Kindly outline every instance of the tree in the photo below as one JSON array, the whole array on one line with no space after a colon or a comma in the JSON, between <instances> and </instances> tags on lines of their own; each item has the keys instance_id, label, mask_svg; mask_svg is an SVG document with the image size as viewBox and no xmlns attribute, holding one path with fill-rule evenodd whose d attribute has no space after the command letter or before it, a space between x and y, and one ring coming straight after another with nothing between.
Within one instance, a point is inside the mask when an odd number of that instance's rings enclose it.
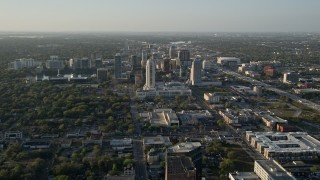
<instances>
[{"instance_id":1,"label":"tree","mask_svg":"<svg viewBox=\"0 0 320 180\"><path fill-rule=\"evenodd\" d=\"M224 128L226 124L225 123L223 119L219 119L217 122L218 125L223 128L223 126Z\"/></svg>"},{"instance_id":2,"label":"tree","mask_svg":"<svg viewBox=\"0 0 320 180\"><path fill-rule=\"evenodd\" d=\"M95 145L93 148L93 152L92 150L94 156L97 157L100 155L101 151L101 149L99 145Z\"/></svg>"},{"instance_id":3,"label":"tree","mask_svg":"<svg viewBox=\"0 0 320 180\"><path fill-rule=\"evenodd\" d=\"M220 162L219 166L220 170L220 174L226 175L228 172L232 172L234 169L234 161L230 159L226 159L228 158L225 159L221 162Z\"/></svg>"},{"instance_id":4,"label":"tree","mask_svg":"<svg viewBox=\"0 0 320 180\"><path fill-rule=\"evenodd\" d=\"M55 176L55 180L69 180L69 176L64 175L60 175L56 177Z\"/></svg>"},{"instance_id":5,"label":"tree","mask_svg":"<svg viewBox=\"0 0 320 180\"><path fill-rule=\"evenodd\" d=\"M311 172L319 172L320 170L320 165L314 165L310 168Z\"/></svg>"},{"instance_id":6,"label":"tree","mask_svg":"<svg viewBox=\"0 0 320 180\"><path fill-rule=\"evenodd\" d=\"M229 151L231 152L228 152L227 156L229 160L230 159L232 160L236 159L238 155L237 156L237 152L233 151Z\"/></svg>"},{"instance_id":7,"label":"tree","mask_svg":"<svg viewBox=\"0 0 320 180\"><path fill-rule=\"evenodd\" d=\"M131 159L125 159L123 163L124 167L125 166L131 165L135 162Z\"/></svg>"}]
</instances>

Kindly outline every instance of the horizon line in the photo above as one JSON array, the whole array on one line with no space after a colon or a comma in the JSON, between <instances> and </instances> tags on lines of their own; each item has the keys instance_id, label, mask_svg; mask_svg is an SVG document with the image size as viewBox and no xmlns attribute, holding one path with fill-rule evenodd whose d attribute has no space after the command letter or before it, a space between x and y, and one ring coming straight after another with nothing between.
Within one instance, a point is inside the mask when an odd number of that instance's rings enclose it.
<instances>
[{"instance_id":1,"label":"horizon line","mask_svg":"<svg viewBox=\"0 0 320 180\"><path fill-rule=\"evenodd\" d=\"M77 33L81 34L94 33L101 33L99 34L108 33L187 33L185 34L192 33L261 33L265 34L272 33L320 33L320 31L89 31L85 30L73 31L43 31L29 30L25 31L15 30L10 31L6 30L0 30L0 33L58 33L56 34L65 33L72 33L76 34Z\"/></svg>"}]
</instances>

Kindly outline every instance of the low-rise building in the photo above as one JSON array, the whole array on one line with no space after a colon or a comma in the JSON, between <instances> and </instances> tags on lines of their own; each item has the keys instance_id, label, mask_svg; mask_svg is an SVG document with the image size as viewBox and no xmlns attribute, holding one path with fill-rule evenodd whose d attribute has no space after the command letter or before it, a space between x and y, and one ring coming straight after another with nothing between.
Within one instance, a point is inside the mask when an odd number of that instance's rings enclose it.
<instances>
[{"instance_id":1,"label":"low-rise building","mask_svg":"<svg viewBox=\"0 0 320 180\"><path fill-rule=\"evenodd\" d=\"M24 148L33 149L49 149L51 145L50 141L46 141L39 139L37 140L30 140L24 143L23 146Z\"/></svg>"},{"instance_id":2,"label":"low-rise building","mask_svg":"<svg viewBox=\"0 0 320 180\"><path fill-rule=\"evenodd\" d=\"M128 152L132 151L133 146L132 145L132 139L130 138L125 138L121 139L112 139L110 142L110 146L111 146L113 150L118 151L124 152Z\"/></svg>"},{"instance_id":3,"label":"low-rise building","mask_svg":"<svg viewBox=\"0 0 320 180\"><path fill-rule=\"evenodd\" d=\"M229 124L237 124L246 123L256 119L256 117L253 113L251 109L245 109L235 110L228 108L225 110L221 110L219 111L219 115L221 115L226 123Z\"/></svg>"},{"instance_id":4,"label":"low-rise building","mask_svg":"<svg viewBox=\"0 0 320 180\"><path fill-rule=\"evenodd\" d=\"M204 93L204 100L210 103L215 103L213 104L220 103L221 95L222 97L221 93Z\"/></svg>"},{"instance_id":5,"label":"low-rise building","mask_svg":"<svg viewBox=\"0 0 320 180\"><path fill-rule=\"evenodd\" d=\"M179 120L175 112L171 109L154 109L154 111L149 113L145 114L148 120L149 122L150 120L151 125L158 126L179 126Z\"/></svg>"},{"instance_id":6,"label":"low-rise building","mask_svg":"<svg viewBox=\"0 0 320 180\"><path fill-rule=\"evenodd\" d=\"M160 135L153 137L145 137L143 138L143 142L144 148L158 148L171 146L173 144L170 141L169 137L165 137Z\"/></svg>"},{"instance_id":7,"label":"low-rise building","mask_svg":"<svg viewBox=\"0 0 320 180\"><path fill-rule=\"evenodd\" d=\"M22 132L18 131L6 131L4 135L4 139L7 140L13 140L22 139L23 135L22 137Z\"/></svg>"},{"instance_id":8,"label":"low-rise building","mask_svg":"<svg viewBox=\"0 0 320 180\"><path fill-rule=\"evenodd\" d=\"M229 173L229 176L228 176L230 180L260 180L259 176L258 176L253 172L232 172L234 173Z\"/></svg>"},{"instance_id":9,"label":"low-rise building","mask_svg":"<svg viewBox=\"0 0 320 180\"><path fill-rule=\"evenodd\" d=\"M166 83L163 85L159 84L158 83L154 89L146 90L137 90L136 93L136 97L139 99L144 99L149 97L152 98L157 96L166 97L174 97L178 95L185 96L191 96L192 94L192 93L191 89L190 89L182 83L176 82L168 82L170 83Z\"/></svg>"},{"instance_id":10,"label":"low-rise building","mask_svg":"<svg viewBox=\"0 0 320 180\"><path fill-rule=\"evenodd\" d=\"M256 160L254 164L254 171L261 179L262 180L294 180L297 179L293 176L287 171L278 163L274 160Z\"/></svg>"},{"instance_id":11,"label":"low-rise building","mask_svg":"<svg viewBox=\"0 0 320 180\"><path fill-rule=\"evenodd\" d=\"M239 66L237 65L241 63L241 61L239 58L231 57L218 57L217 59L217 63L222 65L225 66Z\"/></svg>"},{"instance_id":12,"label":"low-rise building","mask_svg":"<svg viewBox=\"0 0 320 180\"><path fill-rule=\"evenodd\" d=\"M277 116L273 114L267 113L262 113L264 114L260 114L263 122L266 126L272 129L276 129L277 127L277 125L282 124L287 124L288 122L288 121Z\"/></svg>"},{"instance_id":13,"label":"low-rise building","mask_svg":"<svg viewBox=\"0 0 320 180\"><path fill-rule=\"evenodd\" d=\"M167 157L166 164L165 180L183 180L181 179L188 180L196 180L196 169L190 157L182 156L180 157Z\"/></svg>"},{"instance_id":14,"label":"low-rise building","mask_svg":"<svg viewBox=\"0 0 320 180\"><path fill-rule=\"evenodd\" d=\"M284 132L296 132L297 130L298 129L294 126L286 124L278 124L277 127L277 131Z\"/></svg>"},{"instance_id":15,"label":"low-rise building","mask_svg":"<svg viewBox=\"0 0 320 180\"><path fill-rule=\"evenodd\" d=\"M213 118L212 114L207 110L192 110L188 111L185 111L177 112L177 115L180 121L181 121L181 125L194 125L198 124L198 121L202 119L207 119L209 120Z\"/></svg>"},{"instance_id":16,"label":"low-rise building","mask_svg":"<svg viewBox=\"0 0 320 180\"><path fill-rule=\"evenodd\" d=\"M200 179L200 177L202 170L202 146L200 142L184 142L176 144L175 145L168 148L167 151L167 157L174 156L183 156L190 157L196 169L196 179Z\"/></svg>"},{"instance_id":17,"label":"low-rise building","mask_svg":"<svg viewBox=\"0 0 320 180\"><path fill-rule=\"evenodd\" d=\"M125 165L123 175L128 176L136 175L135 174L135 170L132 164L130 164L126 166Z\"/></svg>"},{"instance_id":18,"label":"low-rise building","mask_svg":"<svg viewBox=\"0 0 320 180\"><path fill-rule=\"evenodd\" d=\"M276 132L278 133L270 132L258 132L246 131L246 139L251 145L253 147L262 154L263 154L266 159L274 159L282 162L296 160L314 160L319 158L320 152L320 142L316 139L304 132L294 132L284 133Z\"/></svg>"}]
</instances>

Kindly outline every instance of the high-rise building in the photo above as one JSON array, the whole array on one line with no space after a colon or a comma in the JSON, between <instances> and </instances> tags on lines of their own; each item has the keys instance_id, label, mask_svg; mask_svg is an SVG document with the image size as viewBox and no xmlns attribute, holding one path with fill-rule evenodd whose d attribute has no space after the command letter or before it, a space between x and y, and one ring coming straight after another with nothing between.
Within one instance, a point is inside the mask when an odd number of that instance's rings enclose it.
<instances>
[{"instance_id":1,"label":"high-rise building","mask_svg":"<svg viewBox=\"0 0 320 180\"><path fill-rule=\"evenodd\" d=\"M283 74L283 82L286 83L297 83L299 79L299 74L295 72L287 72Z\"/></svg>"},{"instance_id":2,"label":"high-rise building","mask_svg":"<svg viewBox=\"0 0 320 180\"><path fill-rule=\"evenodd\" d=\"M76 69L90 69L91 67L91 60L87 58L78 58L80 59L75 59L73 62L73 68Z\"/></svg>"},{"instance_id":3,"label":"high-rise building","mask_svg":"<svg viewBox=\"0 0 320 180\"><path fill-rule=\"evenodd\" d=\"M57 70L58 69L62 69L66 66L65 65L63 60L59 60L61 59L57 56L50 56L50 59L46 61L46 67L49 69Z\"/></svg>"},{"instance_id":4,"label":"high-rise building","mask_svg":"<svg viewBox=\"0 0 320 180\"><path fill-rule=\"evenodd\" d=\"M170 46L169 51L169 57L172 59L177 57L176 46Z\"/></svg>"},{"instance_id":5,"label":"high-rise building","mask_svg":"<svg viewBox=\"0 0 320 180\"><path fill-rule=\"evenodd\" d=\"M192 63L191 71L190 76L190 81L192 85L197 85L201 84L201 72L202 64L201 60L197 59L195 59Z\"/></svg>"},{"instance_id":6,"label":"high-rise building","mask_svg":"<svg viewBox=\"0 0 320 180\"><path fill-rule=\"evenodd\" d=\"M141 67L144 68L146 67L147 59L147 52L146 51L142 51L142 56L141 63Z\"/></svg>"},{"instance_id":7,"label":"high-rise building","mask_svg":"<svg viewBox=\"0 0 320 180\"><path fill-rule=\"evenodd\" d=\"M170 61L172 60L168 59L163 59L161 62L161 68L163 72L168 73L170 70Z\"/></svg>"},{"instance_id":8,"label":"high-rise building","mask_svg":"<svg viewBox=\"0 0 320 180\"><path fill-rule=\"evenodd\" d=\"M179 75L181 78L185 78L186 80L187 76L187 71L188 69L191 65L190 55L190 51L188 50L180 50L178 53L178 61L177 65L181 66L180 67L180 71Z\"/></svg>"},{"instance_id":9,"label":"high-rise building","mask_svg":"<svg viewBox=\"0 0 320 180\"><path fill-rule=\"evenodd\" d=\"M94 66L97 68L102 68L103 67L103 63L101 58L97 58L99 59L96 59L92 62L94 62Z\"/></svg>"},{"instance_id":10,"label":"high-rise building","mask_svg":"<svg viewBox=\"0 0 320 180\"><path fill-rule=\"evenodd\" d=\"M132 71L136 71L140 65L140 62L139 64L138 59L136 55L132 55L131 57Z\"/></svg>"},{"instance_id":11,"label":"high-rise building","mask_svg":"<svg viewBox=\"0 0 320 180\"><path fill-rule=\"evenodd\" d=\"M14 61L9 63L9 69L13 69L16 70L24 68L29 68L34 67L40 64L41 63L36 62L34 59L18 59Z\"/></svg>"},{"instance_id":12,"label":"high-rise building","mask_svg":"<svg viewBox=\"0 0 320 180\"><path fill-rule=\"evenodd\" d=\"M146 64L146 81L145 85L143 89L146 90L150 90L155 88L155 64L153 60L151 59L149 59Z\"/></svg>"},{"instance_id":13,"label":"high-rise building","mask_svg":"<svg viewBox=\"0 0 320 180\"><path fill-rule=\"evenodd\" d=\"M98 68L97 71L97 80L100 81L104 81L108 80L108 70L105 68Z\"/></svg>"},{"instance_id":14,"label":"high-rise building","mask_svg":"<svg viewBox=\"0 0 320 180\"><path fill-rule=\"evenodd\" d=\"M179 65L182 66L186 67L190 67L191 63L190 56L190 51L188 50L180 50L178 53Z\"/></svg>"},{"instance_id":15,"label":"high-rise building","mask_svg":"<svg viewBox=\"0 0 320 180\"><path fill-rule=\"evenodd\" d=\"M117 78L121 78L122 72L122 58L120 54L121 53L117 53L114 58L114 77Z\"/></svg>"}]
</instances>

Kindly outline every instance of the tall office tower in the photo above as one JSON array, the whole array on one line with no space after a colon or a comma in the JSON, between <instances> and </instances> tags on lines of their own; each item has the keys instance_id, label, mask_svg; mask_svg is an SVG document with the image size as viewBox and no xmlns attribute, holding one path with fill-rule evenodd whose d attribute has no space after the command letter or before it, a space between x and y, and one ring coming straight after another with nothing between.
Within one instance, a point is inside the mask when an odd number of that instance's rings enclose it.
<instances>
[{"instance_id":1,"label":"tall office tower","mask_svg":"<svg viewBox=\"0 0 320 180\"><path fill-rule=\"evenodd\" d=\"M176 50L176 46L172 46L174 45L170 46L169 51L169 56L171 59L176 58L177 54Z\"/></svg>"},{"instance_id":2,"label":"tall office tower","mask_svg":"<svg viewBox=\"0 0 320 180\"><path fill-rule=\"evenodd\" d=\"M181 50L178 52L178 56L180 68L182 66L186 67L190 67L191 65L190 55L190 51L188 50Z\"/></svg>"},{"instance_id":3,"label":"tall office tower","mask_svg":"<svg viewBox=\"0 0 320 180\"><path fill-rule=\"evenodd\" d=\"M49 69L57 70L59 69L63 69L65 66L64 61L62 60L57 56L50 56L50 59L46 61L46 67Z\"/></svg>"},{"instance_id":4,"label":"tall office tower","mask_svg":"<svg viewBox=\"0 0 320 180\"><path fill-rule=\"evenodd\" d=\"M170 70L170 61L172 60L168 59L163 59L161 62L161 68L163 72L168 73Z\"/></svg>"},{"instance_id":5,"label":"tall office tower","mask_svg":"<svg viewBox=\"0 0 320 180\"><path fill-rule=\"evenodd\" d=\"M100 81L107 81L108 79L108 70L105 68L98 68L97 71L97 80Z\"/></svg>"},{"instance_id":6,"label":"tall office tower","mask_svg":"<svg viewBox=\"0 0 320 180\"><path fill-rule=\"evenodd\" d=\"M138 59L136 55L132 55L131 57L132 71L136 71L138 69L140 62L139 64Z\"/></svg>"},{"instance_id":7,"label":"tall office tower","mask_svg":"<svg viewBox=\"0 0 320 180\"><path fill-rule=\"evenodd\" d=\"M190 53L190 51L188 50L180 50L178 53L178 64L180 67L180 74L179 74L181 78L186 78L188 68L191 66Z\"/></svg>"},{"instance_id":8,"label":"tall office tower","mask_svg":"<svg viewBox=\"0 0 320 180\"><path fill-rule=\"evenodd\" d=\"M197 59L195 59L192 63L191 71L190 76L190 80L192 85L197 85L201 84L201 72L202 64L201 60Z\"/></svg>"},{"instance_id":9,"label":"tall office tower","mask_svg":"<svg viewBox=\"0 0 320 180\"><path fill-rule=\"evenodd\" d=\"M121 53L117 53L114 58L114 74L115 78L121 78L122 70L121 64L122 58L120 54Z\"/></svg>"},{"instance_id":10,"label":"tall office tower","mask_svg":"<svg viewBox=\"0 0 320 180\"><path fill-rule=\"evenodd\" d=\"M87 58L81 58L79 59L75 59L73 62L73 68L76 69L90 69L91 67L91 60Z\"/></svg>"},{"instance_id":11,"label":"tall office tower","mask_svg":"<svg viewBox=\"0 0 320 180\"><path fill-rule=\"evenodd\" d=\"M142 51L142 58L141 63L141 67L144 68L146 67L147 59L147 52L146 51Z\"/></svg>"},{"instance_id":12,"label":"tall office tower","mask_svg":"<svg viewBox=\"0 0 320 180\"><path fill-rule=\"evenodd\" d=\"M149 59L146 64L146 82L143 88L145 90L150 90L155 88L155 64L153 60L151 59Z\"/></svg>"}]
</instances>

